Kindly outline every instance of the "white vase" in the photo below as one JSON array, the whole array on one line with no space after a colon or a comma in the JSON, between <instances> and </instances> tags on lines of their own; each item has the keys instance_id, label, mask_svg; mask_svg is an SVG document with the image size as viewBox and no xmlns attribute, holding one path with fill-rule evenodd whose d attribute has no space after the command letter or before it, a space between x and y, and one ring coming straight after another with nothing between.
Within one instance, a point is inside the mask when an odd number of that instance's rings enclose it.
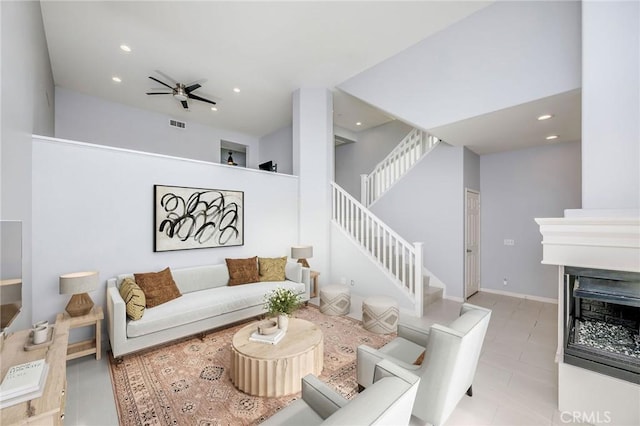
<instances>
[{"instance_id":1,"label":"white vase","mask_svg":"<svg viewBox=\"0 0 640 426\"><path fill-rule=\"evenodd\" d=\"M289 317L285 314L279 314L278 317L278 328L283 330L286 331L288 327L289 319Z\"/></svg>"}]
</instances>

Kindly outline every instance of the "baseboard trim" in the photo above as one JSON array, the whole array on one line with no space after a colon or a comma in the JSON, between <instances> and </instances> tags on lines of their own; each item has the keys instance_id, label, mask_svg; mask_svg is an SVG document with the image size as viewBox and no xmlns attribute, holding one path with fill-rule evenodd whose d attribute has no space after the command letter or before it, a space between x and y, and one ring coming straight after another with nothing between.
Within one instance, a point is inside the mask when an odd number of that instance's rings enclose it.
<instances>
[{"instance_id":1,"label":"baseboard trim","mask_svg":"<svg viewBox=\"0 0 640 426\"><path fill-rule=\"evenodd\" d=\"M558 300L556 299L538 296L522 294L518 293L500 290L491 289L487 288L480 288L480 292L492 293L502 295L524 299L554 304L558 304Z\"/></svg>"}]
</instances>

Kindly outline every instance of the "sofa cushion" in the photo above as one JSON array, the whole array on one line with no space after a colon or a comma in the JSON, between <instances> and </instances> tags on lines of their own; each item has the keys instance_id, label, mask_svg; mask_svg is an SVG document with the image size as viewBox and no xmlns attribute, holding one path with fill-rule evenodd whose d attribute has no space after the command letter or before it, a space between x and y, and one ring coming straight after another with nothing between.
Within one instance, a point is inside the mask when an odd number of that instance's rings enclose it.
<instances>
[{"instance_id":1,"label":"sofa cushion","mask_svg":"<svg viewBox=\"0 0 640 426\"><path fill-rule=\"evenodd\" d=\"M134 275L136 284L138 284L145 294L147 308L151 308L162 304L182 296L172 276L170 269L168 267L163 270L158 272L142 273L135 273Z\"/></svg>"},{"instance_id":2,"label":"sofa cushion","mask_svg":"<svg viewBox=\"0 0 640 426\"><path fill-rule=\"evenodd\" d=\"M133 278L126 278L122 283L119 290L121 296L125 302L126 306L126 312L128 317L133 320L139 320L144 314L146 303L146 299L143 291L136 283Z\"/></svg>"},{"instance_id":3,"label":"sofa cushion","mask_svg":"<svg viewBox=\"0 0 640 426\"><path fill-rule=\"evenodd\" d=\"M285 281L285 270L287 261L287 257L285 255L284 257L274 258L258 258L259 270L259 281Z\"/></svg>"},{"instance_id":4,"label":"sofa cushion","mask_svg":"<svg viewBox=\"0 0 640 426\"><path fill-rule=\"evenodd\" d=\"M175 269L172 270L172 275L179 289L182 294L222 286L227 286L229 281L229 274L226 264L222 264L199 266Z\"/></svg>"},{"instance_id":5,"label":"sofa cushion","mask_svg":"<svg viewBox=\"0 0 640 426\"><path fill-rule=\"evenodd\" d=\"M283 282L261 282L250 285L232 287L228 286L213 288L195 292L183 294L180 298L153 308L146 309L144 317L140 321L127 321L127 337L137 337L205 319L255 306L264 306L264 295L279 287L288 288L302 294L306 289L305 283L296 283L289 281Z\"/></svg>"},{"instance_id":6,"label":"sofa cushion","mask_svg":"<svg viewBox=\"0 0 640 426\"><path fill-rule=\"evenodd\" d=\"M229 283L230 286L258 282L259 280L257 256L245 259L225 259L230 276Z\"/></svg>"}]
</instances>

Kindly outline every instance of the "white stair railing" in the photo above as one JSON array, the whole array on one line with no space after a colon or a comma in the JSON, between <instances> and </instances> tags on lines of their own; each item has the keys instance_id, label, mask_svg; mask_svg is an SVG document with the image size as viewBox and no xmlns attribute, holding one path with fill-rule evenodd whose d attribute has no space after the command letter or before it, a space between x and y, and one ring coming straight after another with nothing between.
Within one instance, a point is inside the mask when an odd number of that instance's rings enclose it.
<instances>
[{"instance_id":1,"label":"white stair railing","mask_svg":"<svg viewBox=\"0 0 640 426\"><path fill-rule=\"evenodd\" d=\"M385 192L425 155L433 149L441 140L419 129L412 129L403 139L374 169L369 175L365 174L361 175L361 201L363 205L369 206Z\"/></svg>"},{"instance_id":2,"label":"white stair railing","mask_svg":"<svg viewBox=\"0 0 640 426\"><path fill-rule=\"evenodd\" d=\"M415 302L415 312L417 316L421 317L423 313L423 272L423 255L422 243L409 243L390 228L367 208L334 182L332 182L332 220L337 225L377 261L382 268L398 287L406 291Z\"/></svg>"}]
</instances>

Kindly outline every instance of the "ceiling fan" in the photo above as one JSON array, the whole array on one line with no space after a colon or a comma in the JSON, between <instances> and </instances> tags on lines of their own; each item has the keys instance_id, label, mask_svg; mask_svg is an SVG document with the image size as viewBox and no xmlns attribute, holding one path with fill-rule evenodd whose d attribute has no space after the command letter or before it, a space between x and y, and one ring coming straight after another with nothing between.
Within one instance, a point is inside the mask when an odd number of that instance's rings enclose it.
<instances>
[{"instance_id":1,"label":"ceiling fan","mask_svg":"<svg viewBox=\"0 0 640 426\"><path fill-rule=\"evenodd\" d=\"M175 80L162 72L156 70L156 72L168 80L174 85L173 87L166 83L154 77L149 76L150 79L164 86L169 89L162 88L160 89L150 89L154 91L145 93L148 95L161 95L170 94L182 104L183 108L188 110L189 108L187 100L192 99L216 105L216 102L191 93L202 86L199 83L207 80L200 80L186 85Z\"/></svg>"}]
</instances>

